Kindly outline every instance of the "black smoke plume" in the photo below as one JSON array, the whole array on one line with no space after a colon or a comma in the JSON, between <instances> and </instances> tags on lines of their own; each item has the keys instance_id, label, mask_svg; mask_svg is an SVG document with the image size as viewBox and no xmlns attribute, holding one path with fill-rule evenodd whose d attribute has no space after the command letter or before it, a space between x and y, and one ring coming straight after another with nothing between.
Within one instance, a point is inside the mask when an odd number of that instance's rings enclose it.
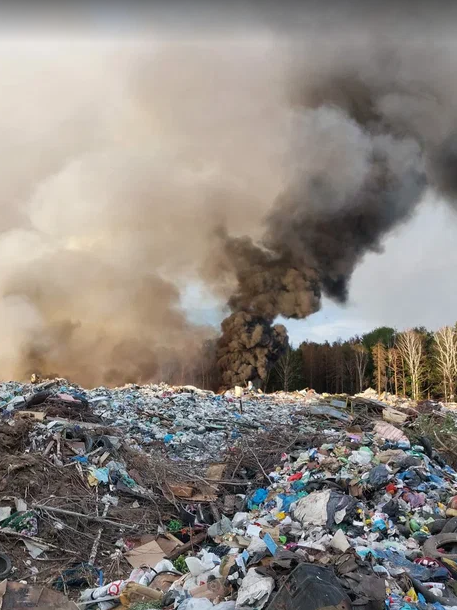
<instances>
[{"instance_id":1,"label":"black smoke plume","mask_svg":"<svg viewBox=\"0 0 457 610\"><path fill-rule=\"evenodd\" d=\"M412 216L428 185L434 188L455 205L457 191L457 114L453 89L446 85L446 59L438 56L435 71L429 75L426 68L432 58L421 51L415 57L413 48L394 49L382 47L374 54L350 46L341 50L341 58L316 59L316 66L310 66L306 53L302 67L291 71L290 101L296 128L292 145L290 180L274 203L265 223L263 235L255 245L250 238L221 237L237 278L237 289L228 302L236 317L253 316L264 319L263 334L275 333L275 317L304 318L319 309L322 294L342 303L346 302L351 274L368 251L381 251L383 239L389 231ZM235 325L223 322L219 365L224 372L224 379L231 383L256 376L265 379L267 366L274 362L275 354L262 354L262 367L256 371L252 369L252 352L230 337L242 335L241 322Z\"/></svg>"},{"instance_id":2,"label":"black smoke plume","mask_svg":"<svg viewBox=\"0 0 457 610\"><path fill-rule=\"evenodd\" d=\"M222 382L225 387L230 387L251 380L257 383L266 379L268 372L272 366L281 355L287 346L287 333L285 327L279 324L272 326L270 321L263 317L254 315L244 311L240 311L232 314L222 322L222 336L218 343L218 360L222 375Z\"/></svg>"}]
</instances>

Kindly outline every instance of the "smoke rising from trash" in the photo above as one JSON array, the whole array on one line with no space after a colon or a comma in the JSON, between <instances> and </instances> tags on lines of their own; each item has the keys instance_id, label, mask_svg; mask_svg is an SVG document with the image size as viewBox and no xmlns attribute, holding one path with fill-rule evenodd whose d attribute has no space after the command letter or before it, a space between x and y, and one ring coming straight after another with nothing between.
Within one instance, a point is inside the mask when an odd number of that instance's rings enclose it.
<instances>
[{"instance_id":1,"label":"smoke rising from trash","mask_svg":"<svg viewBox=\"0 0 457 610\"><path fill-rule=\"evenodd\" d=\"M351 44L339 58L334 55L335 48L329 55L312 53L310 49L302 49L305 62L291 67L289 89L293 111L294 134L290 141L289 179L275 200L264 222L264 232L257 246L248 238L226 238L225 243L236 272L238 287L228 302L235 309L262 316L271 323L279 315L289 318L304 318L318 310L322 293L343 304L347 299L349 282L355 268L367 252L382 250L382 238L392 229L410 218L419 204L427 186L434 188L454 206L456 199L457 140L453 134L457 113L455 92L448 86L452 68L444 55L434 54L435 68L431 79L427 70L433 55L420 48L395 48L376 47L376 53L368 52L370 47ZM232 360L223 351L222 367L232 385L243 379L242 360L235 342Z\"/></svg>"},{"instance_id":2,"label":"smoke rising from trash","mask_svg":"<svg viewBox=\"0 0 457 610\"><path fill-rule=\"evenodd\" d=\"M358 42L352 40L314 41L308 46L264 32L249 38L212 42L76 43L4 44L0 49L0 66L5 92L1 102L3 177L0 195L0 251L3 263L0 278L1 369L3 378L23 378L32 372L63 375L86 385L169 379L184 383L205 355L205 340L216 336L213 327L191 323L182 303L183 288L200 284L227 307L218 348L218 362L225 385L263 378L287 344L287 333L275 318L304 318L319 309L322 293L344 303L352 273L367 251L381 251L383 236L413 215L427 187L435 189L453 205L457 187L455 178L457 98L450 54L424 45Z\"/></svg>"}]
</instances>

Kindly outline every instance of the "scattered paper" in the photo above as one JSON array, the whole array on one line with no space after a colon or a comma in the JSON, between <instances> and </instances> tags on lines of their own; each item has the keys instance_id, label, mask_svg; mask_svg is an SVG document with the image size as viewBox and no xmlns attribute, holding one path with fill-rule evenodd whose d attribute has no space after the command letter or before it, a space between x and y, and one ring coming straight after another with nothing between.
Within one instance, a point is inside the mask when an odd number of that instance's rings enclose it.
<instances>
[{"instance_id":1,"label":"scattered paper","mask_svg":"<svg viewBox=\"0 0 457 610\"><path fill-rule=\"evenodd\" d=\"M24 539L23 541L30 555L33 559L35 559L40 556L43 552L50 550L48 549L50 548L43 544L39 544L30 540L26 540Z\"/></svg>"},{"instance_id":2,"label":"scattered paper","mask_svg":"<svg viewBox=\"0 0 457 610\"><path fill-rule=\"evenodd\" d=\"M0 522L10 517L11 515L11 507L0 507Z\"/></svg>"},{"instance_id":3,"label":"scattered paper","mask_svg":"<svg viewBox=\"0 0 457 610\"><path fill-rule=\"evenodd\" d=\"M276 552L278 547L271 536L268 533L264 535L263 540L265 543L268 549L273 556Z\"/></svg>"},{"instance_id":4,"label":"scattered paper","mask_svg":"<svg viewBox=\"0 0 457 610\"><path fill-rule=\"evenodd\" d=\"M248 528L247 526L246 534L247 536L254 537L254 536L259 537L260 534L262 530L262 528L258 526L251 524L249 524Z\"/></svg>"},{"instance_id":5,"label":"scattered paper","mask_svg":"<svg viewBox=\"0 0 457 610\"><path fill-rule=\"evenodd\" d=\"M19 512L26 512L27 510L27 503L21 499L16 498L15 501L16 510Z\"/></svg>"}]
</instances>

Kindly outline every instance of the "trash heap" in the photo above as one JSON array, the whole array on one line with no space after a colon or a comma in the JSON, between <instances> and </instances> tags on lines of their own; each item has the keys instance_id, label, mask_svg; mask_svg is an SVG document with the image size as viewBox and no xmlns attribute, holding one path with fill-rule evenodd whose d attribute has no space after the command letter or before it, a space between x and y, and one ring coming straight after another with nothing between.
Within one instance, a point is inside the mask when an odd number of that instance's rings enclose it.
<instances>
[{"instance_id":1,"label":"trash heap","mask_svg":"<svg viewBox=\"0 0 457 610\"><path fill-rule=\"evenodd\" d=\"M457 607L457 473L423 433L418 405L387 405L372 397L333 397L309 391L263 395L256 392L235 390L222 396L188 387L150 386L86 391L61 379L43 385L3 384L0 430L0 607L9 608L149 609L210 610L279 610L362 607L371 610ZM196 435L210 446L217 413L220 448L202 448L189 442ZM429 415L443 422L442 407L438 404ZM206 428L200 432L182 423L186 418Z\"/></svg>"},{"instance_id":2,"label":"trash heap","mask_svg":"<svg viewBox=\"0 0 457 610\"><path fill-rule=\"evenodd\" d=\"M252 391L239 393L234 390L219 394L191 386L173 387L165 384L141 386L129 385L122 388L109 389L104 387L87 390L59 379L37 385L31 384L8 383L0 384L0 412L4 419L21 412L38 413L37 420L44 411L48 420L52 417L56 423L60 419L102 424L120 431L124 440L133 448L144 450L154 449L158 442L167 444L167 454L180 459L205 462L221 459L236 439L259 430L264 431L274 426L297 425L305 404L319 415L332 408L324 400L314 393L280 393L268 395ZM333 415L347 422L348 416L333 408Z\"/></svg>"},{"instance_id":3,"label":"trash heap","mask_svg":"<svg viewBox=\"0 0 457 610\"><path fill-rule=\"evenodd\" d=\"M413 445L401 431L386 422L376 421L370 430L353 429L322 432L328 439L318 446L305 448L298 445L282 456L280 464L267 475L270 483L239 496L239 509L230 517L224 515L210 526L195 519L193 526L206 532L207 538L199 552L182 554L179 568L162 556L155 564L150 556L124 580L85 590L79 599L84 605L96 600L100 609L118 607L145 608L170 607L188 610L285 608L362 607L367 609L433 607L437 610L457 606L457 491L457 474L432 447L427 438ZM143 605L133 605L139 599Z\"/></svg>"}]
</instances>

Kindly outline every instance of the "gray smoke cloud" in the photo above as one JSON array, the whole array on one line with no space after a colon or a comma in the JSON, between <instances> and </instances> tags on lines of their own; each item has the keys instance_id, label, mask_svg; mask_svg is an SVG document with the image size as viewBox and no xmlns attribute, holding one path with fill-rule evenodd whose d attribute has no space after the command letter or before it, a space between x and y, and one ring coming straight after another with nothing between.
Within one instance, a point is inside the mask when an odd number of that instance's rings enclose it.
<instances>
[{"instance_id":1,"label":"gray smoke cloud","mask_svg":"<svg viewBox=\"0 0 457 610\"><path fill-rule=\"evenodd\" d=\"M264 58L272 53L270 42L261 40L234 48L231 43L85 40L2 41L0 45L0 71L5 90L0 103L2 182L0 189L0 334L2 341L0 364L3 378L23 378L32 372L63 375L87 385L162 380L192 383L206 353L205 341L218 333L213 327L192 325L183 308L182 295L185 289L203 281L225 302L236 280L219 276L216 266L203 278L201 270L216 244L215 231L222 224L231 235L244 228L242 222L258 226L259 212L278 188L278 176L266 177L266 168L278 167L278 143L282 137L280 86L270 87L271 70L263 68ZM265 131L265 124L274 116L275 129Z\"/></svg>"},{"instance_id":2,"label":"gray smoke cloud","mask_svg":"<svg viewBox=\"0 0 457 610\"><path fill-rule=\"evenodd\" d=\"M353 37L350 29L330 39L323 28L307 45L266 26L235 36L163 39L148 40L1 42L0 71L5 91L0 100L0 118L3 179L0 189L0 324L2 377L21 378L33 371L62 374L87 385L171 378L186 381L201 359L204 342L215 335L212 328L190 324L182 305L183 289L200 281L226 306L227 320L223 323L218 355L224 386L264 377L288 342L284 327L273 324L278 315L300 319L319 309L322 293L344 302L351 274L366 252L380 250L386 233L412 216L426 186L436 189L453 204L456 190L457 114L454 66L446 40L440 50L429 45Z\"/></svg>"},{"instance_id":3,"label":"gray smoke cloud","mask_svg":"<svg viewBox=\"0 0 457 610\"><path fill-rule=\"evenodd\" d=\"M227 258L234 265L238 286L228 302L233 310L262 316L271 323L279 315L289 318L304 318L319 309L322 293L342 303L347 299L349 281L355 268L368 251L381 251L383 238L390 230L409 219L418 205L427 185L444 195L452 206L456 206L457 182L456 96L452 81L448 54L413 45L388 45L372 42L359 46L354 42L342 46L335 57L335 48L301 48L301 56L296 47L289 74L289 92L293 116L294 134L290 141L289 178L264 221L264 234L256 245L248 238L222 237ZM231 382L239 381L240 357L235 341L232 362L223 349L220 365ZM221 345L229 343L224 336ZM230 325L224 331L230 333Z\"/></svg>"}]
</instances>

